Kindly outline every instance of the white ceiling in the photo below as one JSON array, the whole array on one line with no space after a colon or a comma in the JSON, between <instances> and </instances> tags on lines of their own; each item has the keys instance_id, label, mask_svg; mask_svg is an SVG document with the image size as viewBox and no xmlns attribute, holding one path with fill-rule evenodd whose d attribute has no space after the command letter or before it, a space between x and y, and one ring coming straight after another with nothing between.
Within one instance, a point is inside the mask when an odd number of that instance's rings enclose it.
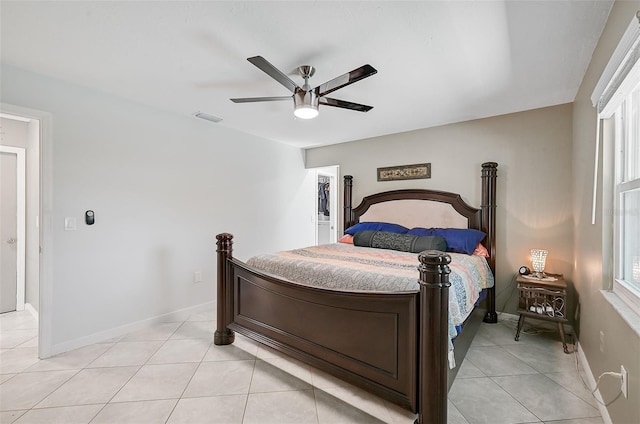
<instances>
[{"instance_id":1,"label":"white ceiling","mask_svg":"<svg viewBox=\"0 0 640 424\"><path fill-rule=\"evenodd\" d=\"M1 62L187 116L200 110L224 118L220 125L300 147L337 143L569 102L573 101L612 4L612 0L584 1L381 1L353 2L305 1L287 2L245 1L101 2L13 2L1 0ZM335 98L371 105L375 107L368 114L320 105L320 117L307 121L294 118L292 102L233 104L230 97L284 96L291 93L245 59L260 54L302 86L295 67L306 63L318 68L310 83L313 87L367 63L379 70L377 74L331 94Z\"/></svg>"}]
</instances>

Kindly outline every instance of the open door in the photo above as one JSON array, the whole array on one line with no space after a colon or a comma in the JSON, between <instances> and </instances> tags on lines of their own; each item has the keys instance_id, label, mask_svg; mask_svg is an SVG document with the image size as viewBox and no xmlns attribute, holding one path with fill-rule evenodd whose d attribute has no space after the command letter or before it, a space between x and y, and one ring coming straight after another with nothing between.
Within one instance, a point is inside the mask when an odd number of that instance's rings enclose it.
<instances>
[{"instance_id":1,"label":"open door","mask_svg":"<svg viewBox=\"0 0 640 424\"><path fill-rule=\"evenodd\" d=\"M316 210L314 214L316 218L316 244L319 245L337 242L337 225L338 223L337 216L338 207L337 202L339 188L337 184L337 178L338 166L316 168L316 185L317 193Z\"/></svg>"},{"instance_id":2,"label":"open door","mask_svg":"<svg viewBox=\"0 0 640 424\"><path fill-rule=\"evenodd\" d=\"M25 295L25 152L24 148L5 146L0 146L0 190L1 194L0 213L0 313L10 312L24 309Z\"/></svg>"}]
</instances>

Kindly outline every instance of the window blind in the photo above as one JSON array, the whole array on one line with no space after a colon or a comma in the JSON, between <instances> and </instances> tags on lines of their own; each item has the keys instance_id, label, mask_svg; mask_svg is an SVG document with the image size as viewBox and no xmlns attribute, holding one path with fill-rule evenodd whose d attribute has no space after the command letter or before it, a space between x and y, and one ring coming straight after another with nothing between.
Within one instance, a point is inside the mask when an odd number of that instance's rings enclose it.
<instances>
[{"instance_id":1,"label":"window blind","mask_svg":"<svg viewBox=\"0 0 640 424\"><path fill-rule=\"evenodd\" d=\"M595 106L600 114L608 104L613 96L619 89L621 84L637 62L640 57L640 11L638 11L631 21L610 59L593 91L591 98L593 106Z\"/></svg>"}]
</instances>

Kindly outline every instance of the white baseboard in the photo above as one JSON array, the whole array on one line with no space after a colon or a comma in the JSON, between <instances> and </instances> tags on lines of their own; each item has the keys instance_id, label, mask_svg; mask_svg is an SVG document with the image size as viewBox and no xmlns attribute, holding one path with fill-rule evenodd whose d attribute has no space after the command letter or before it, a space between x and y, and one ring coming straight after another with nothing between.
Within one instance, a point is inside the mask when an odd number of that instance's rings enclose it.
<instances>
[{"instance_id":1,"label":"white baseboard","mask_svg":"<svg viewBox=\"0 0 640 424\"><path fill-rule=\"evenodd\" d=\"M135 322L106 330L86 336L56 344L52 346L47 357L52 356L75 349L97 343L103 342L137 331L144 329L156 323L181 321L187 319L191 314L215 309L215 302L211 301L165 314Z\"/></svg>"},{"instance_id":2,"label":"white baseboard","mask_svg":"<svg viewBox=\"0 0 640 424\"><path fill-rule=\"evenodd\" d=\"M24 309L32 315L36 320L36 322L39 318L39 314L37 310L29 303L25 303L25 307Z\"/></svg>"},{"instance_id":3,"label":"white baseboard","mask_svg":"<svg viewBox=\"0 0 640 424\"><path fill-rule=\"evenodd\" d=\"M580 364L584 370L591 390L596 387L596 380L591 370L583 350L578 340L576 346L578 356L578 360ZM607 408L603 404L605 403L601 395L599 390L595 391L595 396L598 401L598 408L603 420L604 424L613 424Z\"/></svg>"}]
</instances>

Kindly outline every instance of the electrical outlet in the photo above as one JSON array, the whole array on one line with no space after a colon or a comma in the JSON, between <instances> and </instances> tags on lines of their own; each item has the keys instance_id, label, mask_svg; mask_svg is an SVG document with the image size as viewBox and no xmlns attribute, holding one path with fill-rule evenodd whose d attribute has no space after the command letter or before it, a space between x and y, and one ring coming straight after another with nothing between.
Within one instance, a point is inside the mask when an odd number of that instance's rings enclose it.
<instances>
[{"instance_id":1,"label":"electrical outlet","mask_svg":"<svg viewBox=\"0 0 640 424\"><path fill-rule=\"evenodd\" d=\"M604 343L605 335L603 331L600 331L600 351L603 352L604 352Z\"/></svg>"},{"instance_id":2,"label":"electrical outlet","mask_svg":"<svg viewBox=\"0 0 640 424\"><path fill-rule=\"evenodd\" d=\"M625 398L627 398L628 394L628 375L626 370L623 365L622 367L621 365L621 377L622 375L621 382L621 387L622 393Z\"/></svg>"},{"instance_id":3,"label":"electrical outlet","mask_svg":"<svg viewBox=\"0 0 640 424\"><path fill-rule=\"evenodd\" d=\"M195 271L193 274L193 282L196 283L202 282L202 272L199 271Z\"/></svg>"}]
</instances>

